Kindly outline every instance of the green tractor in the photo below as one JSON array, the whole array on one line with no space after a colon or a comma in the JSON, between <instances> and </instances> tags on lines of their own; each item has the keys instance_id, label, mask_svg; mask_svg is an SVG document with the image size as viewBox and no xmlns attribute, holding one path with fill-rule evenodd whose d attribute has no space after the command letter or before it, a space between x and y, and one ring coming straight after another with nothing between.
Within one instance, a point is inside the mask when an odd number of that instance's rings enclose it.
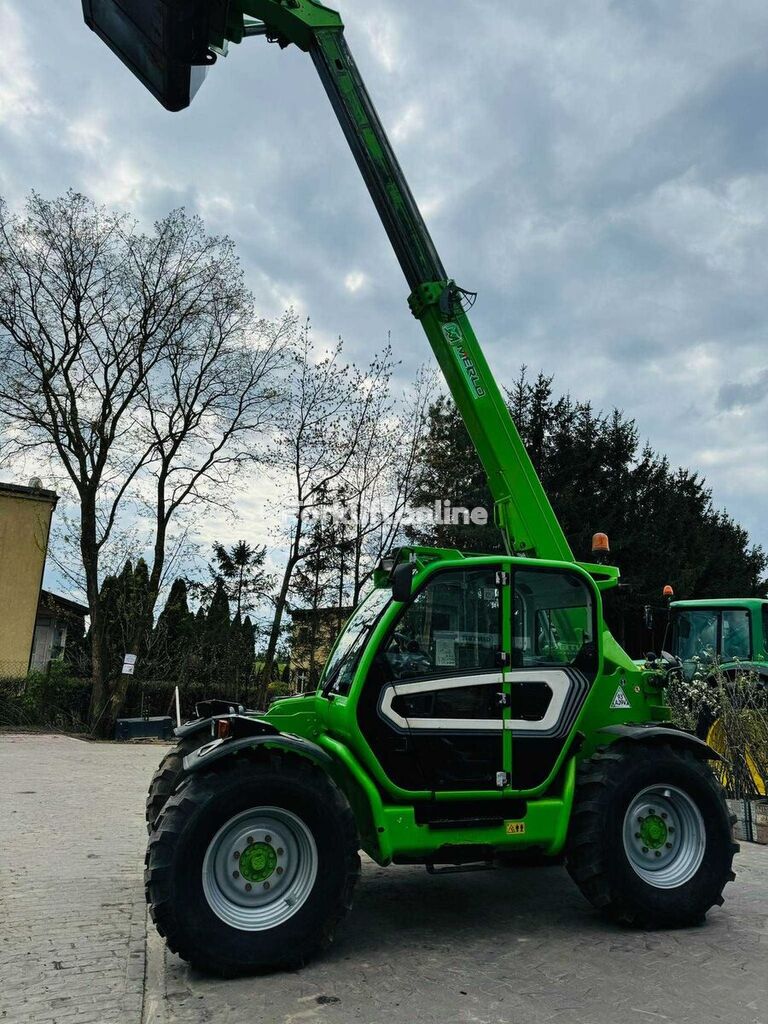
<instances>
[{"instance_id":1,"label":"green tractor","mask_svg":"<svg viewBox=\"0 0 768 1024\"><path fill-rule=\"evenodd\" d=\"M300 964L328 942L351 903L362 850L377 863L424 865L430 873L506 865L519 858L554 862L564 854L569 872L589 902L614 919L644 927L695 925L721 900L736 848L721 788L707 763L718 756L698 738L670 727L664 697L666 670L638 668L605 628L602 597L618 584L619 571L602 561L607 544L598 534L592 563L575 560L466 317L472 297L447 275L346 44L339 14L312 0L83 0L86 20L169 110L188 105L207 65L247 35L298 47L312 57L408 281L410 310L421 323L487 473L507 555L468 555L453 549L404 548L380 565L373 588L342 630L315 693L276 700L264 715L207 703L180 733L181 749L171 752L150 796L146 888L152 919L172 950L199 967L226 974Z\"/></svg>"},{"instance_id":2,"label":"green tractor","mask_svg":"<svg viewBox=\"0 0 768 1024\"><path fill-rule=\"evenodd\" d=\"M764 708L768 702L768 600L756 598L722 599L671 601L669 608L669 626L671 630L671 654L679 660L683 677L689 683L697 674L713 686L719 684L737 691L736 684L739 679L745 680L751 691L750 703ZM766 797L766 782L763 772L764 755L756 754L756 744L760 742L749 729L750 710L745 710L743 732L750 737L742 750L730 750L727 725L718 713L707 707L702 707L698 717L697 734L727 761L742 760L756 796ZM724 763L717 769L722 782L729 788L732 773Z\"/></svg>"}]
</instances>

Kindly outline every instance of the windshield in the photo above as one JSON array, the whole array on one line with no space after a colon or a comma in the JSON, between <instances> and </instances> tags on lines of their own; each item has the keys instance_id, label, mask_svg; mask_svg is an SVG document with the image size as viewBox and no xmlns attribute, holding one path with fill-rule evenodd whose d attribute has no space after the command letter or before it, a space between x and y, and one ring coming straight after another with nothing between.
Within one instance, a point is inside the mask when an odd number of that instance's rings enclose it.
<instances>
[{"instance_id":1,"label":"windshield","mask_svg":"<svg viewBox=\"0 0 768 1024\"><path fill-rule=\"evenodd\" d=\"M718 636L718 616L715 610L685 610L677 613L675 620L675 654L684 662L697 660L710 663L716 659Z\"/></svg>"},{"instance_id":2,"label":"windshield","mask_svg":"<svg viewBox=\"0 0 768 1024\"><path fill-rule=\"evenodd\" d=\"M739 609L704 609L681 609L675 615L673 640L674 652L684 663L686 678L690 676L703 666L712 664L720 660L727 662L748 660L751 656L749 611Z\"/></svg>"},{"instance_id":3,"label":"windshield","mask_svg":"<svg viewBox=\"0 0 768 1024\"><path fill-rule=\"evenodd\" d=\"M372 629L391 600L391 591L387 588L377 588L372 591L358 607L347 622L327 664L321 682L321 687L324 692L346 694L349 690L361 651Z\"/></svg>"}]
</instances>

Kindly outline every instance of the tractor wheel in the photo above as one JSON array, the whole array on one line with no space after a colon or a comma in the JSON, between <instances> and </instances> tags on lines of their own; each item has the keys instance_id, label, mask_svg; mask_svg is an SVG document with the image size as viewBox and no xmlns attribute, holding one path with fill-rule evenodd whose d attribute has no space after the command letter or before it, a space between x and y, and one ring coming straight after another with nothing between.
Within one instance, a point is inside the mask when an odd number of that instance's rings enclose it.
<instances>
[{"instance_id":1,"label":"tractor wheel","mask_svg":"<svg viewBox=\"0 0 768 1024\"><path fill-rule=\"evenodd\" d=\"M203 729L179 741L162 759L152 778L148 792L145 812L147 829L150 834L164 805L175 789L182 772L184 758L211 739L210 731Z\"/></svg>"},{"instance_id":2,"label":"tractor wheel","mask_svg":"<svg viewBox=\"0 0 768 1024\"><path fill-rule=\"evenodd\" d=\"M336 925L351 907L353 890L360 873L359 847L353 814L342 792L322 770L299 758L283 758L273 753L268 761L240 758L202 776L193 775L183 788L168 799L150 839L146 857L145 888L151 916L170 949L195 966L225 976L273 968L298 967L331 941Z\"/></svg>"},{"instance_id":3,"label":"tractor wheel","mask_svg":"<svg viewBox=\"0 0 768 1024\"><path fill-rule=\"evenodd\" d=\"M687 926L702 922L710 907L723 904L722 890L733 877L732 860L739 847L732 840L731 822L722 789L708 766L687 750L665 746L649 748L638 743L619 742L587 759L580 767L568 841L567 864L570 875L590 902L613 919L646 928Z\"/></svg>"},{"instance_id":4,"label":"tractor wheel","mask_svg":"<svg viewBox=\"0 0 768 1024\"><path fill-rule=\"evenodd\" d=\"M699 715L696 731L697 736L702 739L714 750L723 757L723 761L717 762L714 770L722 786L730 793L752 790L756 797L766 797L765 758L760 756L762 735L760 725L752 732L752 726L758 720L755 711L747 710L741 711L742 723L737 732L748 739L744 745L729 743L727 730L723 719L703 708Z\"/></svg>"}]
</instances>

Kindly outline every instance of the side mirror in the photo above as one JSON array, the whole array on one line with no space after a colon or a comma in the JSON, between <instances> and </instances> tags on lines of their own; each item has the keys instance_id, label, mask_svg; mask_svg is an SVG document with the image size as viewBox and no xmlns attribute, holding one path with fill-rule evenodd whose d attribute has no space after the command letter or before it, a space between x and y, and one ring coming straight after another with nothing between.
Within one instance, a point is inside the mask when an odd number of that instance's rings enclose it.
<instances>
[{"instance_id":1,"label":"side mirror","mask_svg":"<svg viewBox=\"0 0 768 1024\"><path fill-rule=\"evenodd\" d=\"M403 602L408 601L411 596L414 567L412 563L407 562L397 565L394 569L392 575L392 593L394 601Z\"/></svg>"}]
</instances>

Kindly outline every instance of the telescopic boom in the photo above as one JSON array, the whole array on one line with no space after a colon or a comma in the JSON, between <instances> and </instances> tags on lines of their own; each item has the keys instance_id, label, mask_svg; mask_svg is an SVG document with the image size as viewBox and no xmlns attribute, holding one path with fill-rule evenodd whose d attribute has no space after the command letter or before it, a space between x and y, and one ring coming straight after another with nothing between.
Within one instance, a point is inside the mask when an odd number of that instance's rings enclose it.
<instances>
[{"instance_id":1,"label":"telescopic boom","mask_svg":"<svg viewBox=\"0 0 768 1024\"><path fill-rule=\"evenodd\" d=\"M282 46L293 44L310 53L411 289L408 305L423 327L487 475L495 506L495 520L503 533L510 554L573 562L574 556L482 352L466 312L472 298L448 276L346 42L339 13L313 0L83 0L87 21L170 110L188 105L201 80L201 66L214 62L216 53L226 53L227 42L240 42L249 35L263 35ZM154 53L150 77L135 55L158 43L147 29L154 8L161 12L164 32L162 50ZM619 571L613 567L586 565L602 587L616 585ZM116 19L98 15L110 7L121 11L121 34L115 31Z\"/></svg>"}]
</instances>

